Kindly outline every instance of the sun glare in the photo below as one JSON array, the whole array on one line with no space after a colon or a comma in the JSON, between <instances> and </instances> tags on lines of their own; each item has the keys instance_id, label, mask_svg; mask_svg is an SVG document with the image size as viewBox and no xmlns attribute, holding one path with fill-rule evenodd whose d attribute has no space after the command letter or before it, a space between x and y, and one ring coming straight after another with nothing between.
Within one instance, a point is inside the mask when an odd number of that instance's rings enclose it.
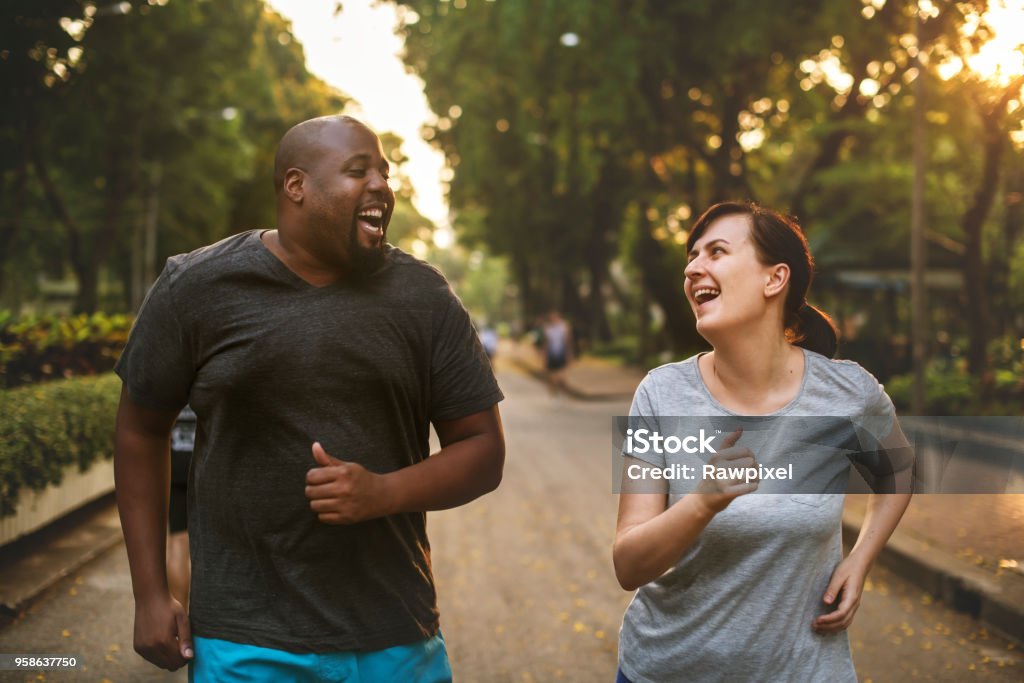
<instances>
[{"instance_id":1,"label":"sun glare","mask_svg":"<svg viewBox=\"0 0 1024 683\"><path fill-rule=\"evenodd\" d=\"M1008 85L1013 79L1024 74L1024 0L993 0L984 16L985 23L992 28L993 37L980 48L977 53L970 55L963 61L958 58L954 58L939 67L939 73L944 78L952 78L965 67L985 80L1003 86ZM973 22L968 21L966 26L969 30Z\"/></svg>"}]
</instances>

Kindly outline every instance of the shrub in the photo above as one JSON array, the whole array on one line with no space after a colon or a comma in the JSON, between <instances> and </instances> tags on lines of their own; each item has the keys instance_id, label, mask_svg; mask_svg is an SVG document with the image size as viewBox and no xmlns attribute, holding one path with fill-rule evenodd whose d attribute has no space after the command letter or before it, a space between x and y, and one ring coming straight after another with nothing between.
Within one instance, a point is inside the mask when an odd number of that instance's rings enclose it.
<instances>
[{"instance_id":1,"label":"shrub","mask_svg":"<svg viewBox=\"0 0 1024 683\"><path fill-rule=\"evenodd\" d=\"M981 376L970 375L965 358L946 358L934 359L927 365L925 373L925 415L1018 415L1024 407L1024 370L1018 357L1004 357L991 352L989 356L997 365ZM910 408L912 392L912 373L892 377L885 385L898 410L905 412Z\"/></svg>"},{"instance_id":2,"label":"shrub","mask_svg":"<svg viewBox=\"0 0 1024 683\"><path fill-rule=\"evenodd\" d=\"M98 314L72 316L31 316L17 320L8 311L0 312L0 384L9 388L38 381L107 372L112 369L126 342L132 321L131 316Z\"/></svg>"},{"instance_id":3,"label":"shrub","mask_svg":"<svg viewBox=\"0 0 1024 683\"><path fill-rule=\"evenodd\" d=\"M109 374L69 379L0 391L0 517L13 514L21 489L41 490L50 484L59 484L65 469L70 465L77 465L80 471L86 471L96 460L112 458L114 425L121 384L117 375Z\"/></svg>"}]
</instances>

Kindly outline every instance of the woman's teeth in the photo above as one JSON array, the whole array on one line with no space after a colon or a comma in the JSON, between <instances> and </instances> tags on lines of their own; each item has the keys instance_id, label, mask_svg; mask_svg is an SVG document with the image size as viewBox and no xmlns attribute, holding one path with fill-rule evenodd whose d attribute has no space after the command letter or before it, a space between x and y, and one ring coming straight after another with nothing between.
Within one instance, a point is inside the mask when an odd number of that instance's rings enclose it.
<instances>
[{"instance_id":1,"label":"woman's teeth","mask_svg":"<svg viewBox=\"0 0 1024 683\"><path fill-rule=\"evenodd\" d=\"M704 287L694 290L693 294L695 301L699 304L705 303L715 298L720 294L720 290L713 288Z\"/></svg>"}]
</instances>

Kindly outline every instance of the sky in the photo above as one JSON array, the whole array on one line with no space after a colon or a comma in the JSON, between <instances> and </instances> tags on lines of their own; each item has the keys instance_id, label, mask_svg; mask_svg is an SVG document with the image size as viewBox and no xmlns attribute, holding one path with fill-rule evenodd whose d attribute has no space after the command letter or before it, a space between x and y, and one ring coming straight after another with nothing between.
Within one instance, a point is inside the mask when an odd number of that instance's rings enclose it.
<instances>
[{"instance_id":1,"label":"sky","mask_svg":"<svg viewBox=\"0 0 1024 683\"><path fill-rule=\"evenodd\" d=\"M334 15L335 0L268 0L268 5L292 22L292 32L304 47L308 70L355 100L357 104L346 112L362 120L378 133L393 132L404 139L402 151L408 160L403 169L415 189L414 203L419 212L446 232L449 225L447 203L443 192L440 175L444 169L444 156L420 138L420 128L424 123L436 121L436 117L430 110L423 92L423 82L416 76L407 73L399 54L404 42L393 32L397 21L394 5L382 3L376 6L372 0L344 0L342 13Z\"/></svg>"}]
</instances>

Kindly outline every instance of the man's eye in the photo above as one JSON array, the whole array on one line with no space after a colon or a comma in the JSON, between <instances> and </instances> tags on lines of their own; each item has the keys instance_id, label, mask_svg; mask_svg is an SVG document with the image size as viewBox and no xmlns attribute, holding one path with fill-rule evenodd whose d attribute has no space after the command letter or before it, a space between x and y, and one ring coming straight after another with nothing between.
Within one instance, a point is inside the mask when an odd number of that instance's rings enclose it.
<instances>
[{"instance_id":1,"label":"man's eye","mask_svg":"<svg viewBox=\"0 0 1024 683\"><path fill-rule=\"evenodd\" d=\"M361 177L365 176L366 170L362 168L353 168L349 170L350 174L357 177Z\"/></svg>"}]
</instances>

